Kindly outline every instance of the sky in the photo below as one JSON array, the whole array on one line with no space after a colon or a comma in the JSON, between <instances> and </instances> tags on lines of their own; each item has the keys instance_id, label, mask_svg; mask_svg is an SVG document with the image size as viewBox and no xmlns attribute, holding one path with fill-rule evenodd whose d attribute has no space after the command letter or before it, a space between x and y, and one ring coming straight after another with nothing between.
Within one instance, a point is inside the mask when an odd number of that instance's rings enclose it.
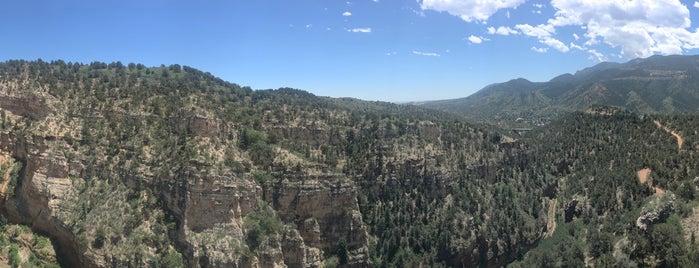
<instances>
[{"instance_id":1,"label":"sky","mask_svg":"<svg viewBox=\"0 0 699 268\"><path fill-rule=\"evenodd\" d=\"M603 61L625 62L631 59L659 54L699 54L699 2L671 0L471 0L209 0L193 1L137 0L64 1L50 0L7 0L0 4L0 61L15 59L78 62L89 63L94 61L132 63L140 63L150 66L177 64L193 67L234 83L255 89L298 88L320 96L343 97L396 102L431 100L465 97L490 84L522 77L532 81L547 81L562 73L572 73Z\"/></svg>"}]
</instances>

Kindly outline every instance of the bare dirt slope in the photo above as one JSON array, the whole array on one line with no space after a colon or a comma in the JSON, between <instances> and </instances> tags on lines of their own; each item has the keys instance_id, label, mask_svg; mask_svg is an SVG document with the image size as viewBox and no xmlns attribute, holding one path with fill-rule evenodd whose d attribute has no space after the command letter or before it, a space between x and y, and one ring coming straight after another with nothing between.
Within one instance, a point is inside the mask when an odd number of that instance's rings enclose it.
<instances>
[{"instance_id":1,"label":"bare dirt slope","mask_svg":"<svg viewBox=\"0 0 699 268\"><path fill-rule=\"evenodd\" d=\"M650 179L651 168L645 168L640 170L637 173L637 177L640 183L643 184L648 184L654 190L654 194L657 195L664 194L665 192L662 188L655 186L653 186L652 179Z\"/></svg>"}]
</instances>

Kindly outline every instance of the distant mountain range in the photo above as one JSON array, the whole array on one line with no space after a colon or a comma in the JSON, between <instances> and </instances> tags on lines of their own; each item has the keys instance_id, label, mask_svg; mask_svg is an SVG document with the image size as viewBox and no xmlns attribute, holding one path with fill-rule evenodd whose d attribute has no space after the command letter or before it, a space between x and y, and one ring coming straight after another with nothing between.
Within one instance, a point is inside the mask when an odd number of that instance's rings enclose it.
<instances>
[{"instance_id":1,"label":"distant mountain range","mask_svg":"<svg viewBox=\"0 0 699 268\"><path fill-rule=\"evenodd\" d=\"M540 125L569 112L584 110L591 106L597 105L617 107L643 114L674 114L699 112L699 56L653 56L645 59L635 59L625 63L604 62L571 74L567 73L556 77L547 82L532 82L522 78L514 79L507 82L490 85L467 97L457 99L423 102L416 105L462 115L472 120L497 124L503 126L525 126Z\"/></svg>"}]
</instances>

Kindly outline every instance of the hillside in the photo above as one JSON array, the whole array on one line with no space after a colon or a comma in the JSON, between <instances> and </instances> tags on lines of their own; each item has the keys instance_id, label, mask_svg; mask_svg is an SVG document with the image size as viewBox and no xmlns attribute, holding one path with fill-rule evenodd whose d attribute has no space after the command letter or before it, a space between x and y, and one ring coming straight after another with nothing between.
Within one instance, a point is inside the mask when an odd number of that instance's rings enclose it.
<instances>
[{"instance_id":1,"label":"hillside","mask_svg":"<svg viewBox=\"0 0 699 268\"><path fill-rule=\"evenodd\" d=\"M682 267L695 267L699 258L695 241L697 209L696 190L699 174L693 167L697 161L699 147L694 143L688 146L686 140L696 140L699 117L695 115L657 116L641 116L632 113L605 108L574 113L527 134L527 139L532 140L540 162L547 163L557 178L555 201L561 204L557 211L558 227L552 237L544 241L512 266L517 267L540 267L548 265L576 267L591 265L598 267L633 267L637 266Z\"/></svg>"},{"instance_id":2,"label":"hillside","mask_svg":"<svg viewBox=\"0 0 699 268\"><path fill-rule=\"evenodd\" d=\"M201 71L177 65L149 68L135 64L78 63L9 61L0 65L0 107L2 111L1 150L20 171L11 179L1 208L9 222L28 224L35 230L49 235L58 246L61 262L71 266L141 266L155 263L170 266L259 266L280 265L316 267L334 263L353 266L388 266L493 263L502 263L540 239L546 220L537 210L546 208L537 194L550 178L512 179L524 175L519 169L504 170L501 163L521 149L498 134L486 132L455 117L418 108L349 99L322 98L294 89L255 91L223 81ZM520 190L495 199L489 194L505 186ZM506 198L519 200L508 204L508 214L495 214Z\"/></svg>"},{"instance_id":3,"label":"hillside","mask_svg":"<svg viewBox=\"0 0 699 268\"><path fill-rule=\"evenodd\" d=\"M653 56L645 59L635 59L623 64L613 63L604 63L579 71L574 74L563 74L547 82L534 83L521 78L488 86L466 98L421 103L424 107L441 110L465 116L472 120L497 124L509 127L541 125L572 111L583 111L591 106L599 105L623 108L630 111L647 114L676 114L699 112L699 92L695 91L699 84L699 56Z\"/></svg>"},{"instance_id":4,"label":"hillside","mask_svg":"<svg viewBox=\"0 0 699 268\"><path fill-rule=\"evenodd\" d=\"M166 267L329 267L500 266L509 264L527 267L556 262L562 265L596 264L699 265L692 235L696 193L697 134L699 115L641 115L604 106L570 114L516 139L479 127L457 116L417 107L378 102L320 97L296 89L251 90L183 65L148 67L139 64L8 61L0 64L0 152L3 181L0 214L9 223L31 227L12 227L49 236L58 256L42 258L51 265L56 257L62 266L75 267L161 266ZM14 251L28 253L37 248L27 245ZM10 252L0 249L0 262Z\"/></svg>"}]
</instances>

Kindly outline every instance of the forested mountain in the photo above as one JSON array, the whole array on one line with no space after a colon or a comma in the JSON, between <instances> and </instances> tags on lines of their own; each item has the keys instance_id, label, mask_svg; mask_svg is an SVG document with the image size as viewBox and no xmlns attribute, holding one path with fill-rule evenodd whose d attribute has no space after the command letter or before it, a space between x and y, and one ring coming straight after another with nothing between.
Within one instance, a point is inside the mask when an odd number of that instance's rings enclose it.
<instances>
[{"instance_id":1,"label":"forested mountain","mask_svg":"<svg viewBox=\"0 0 699 268\"><path fill-rule=\"evenodd\" d=\"M0 208L5 236L0 236L0 260L28 266L55 265L50 250L25 241L46 241L29 231L45 234L52 242L61 265L87 267L159 266L168 267L310 267L519 266L644 265L699 266L693 232L695 227L697 145L699 117L692 115L644 115L603 106L571 114L516 139L471 123L458 116L413 106L320 97L296 89L250 90L186 66L145 67L141 64L44 62L0 62L0 186ZM512 85L527 85L527 81L516 81Z\"/></svg>"},{"instance_id":2,"label":"forested mountain","mask_svg":"<svg viewBox=\"0 0 699 268\"><path fill-rule=\"evenodd\" d=\"M494 123L509 127L541 125L572 111L582 111L593 105L600 105L618 107L634 112L646 114L678 114L699 112L699 56L654 56L644 59L635 59L623 64L606 62L571 74L563 74L547 82L531 82L522 78L488 86L466 98L420 103L425 107L442 110L465 116L470 119L483 122Z\"/></svg>"}]
</instances>

